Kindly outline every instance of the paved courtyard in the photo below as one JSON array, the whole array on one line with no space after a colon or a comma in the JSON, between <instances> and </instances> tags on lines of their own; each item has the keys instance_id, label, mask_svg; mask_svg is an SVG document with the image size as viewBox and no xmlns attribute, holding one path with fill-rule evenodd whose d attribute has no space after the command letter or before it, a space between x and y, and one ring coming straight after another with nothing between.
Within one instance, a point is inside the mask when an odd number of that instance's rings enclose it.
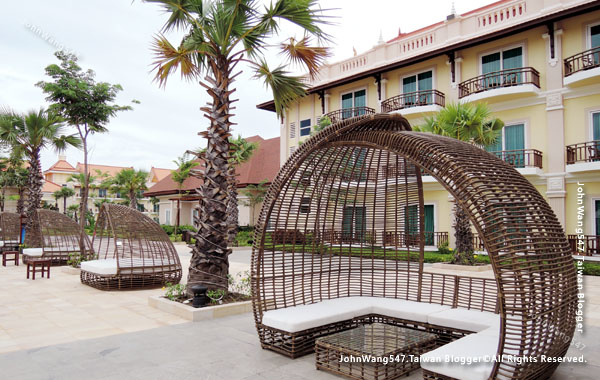
<instances>
[{"instance_id":1,"label":"paved courtyard","mask_svg":"<svg viewBox=\"0 0 600 380\"><path fill-rule=\"evenodd\" d=\"M0 379L205 379L209 380L226 379L337 379L333 375L315 370L313 354L294 360L260 349L251 313L218 319L192 323L147 306L147 296L162 294L162 289L122 292L103 292L80 284L78 276L62 272L61 268L53 267L51 279L25 280L25 266L0 267ZM582 351L573 346L568 355L576 356L583 355L589 363L572 365L562 364L552 379L597 379L600 372L600 277L585 277L586 306L585 335L576 335L575 341L585 345ZM230 258L232 272L248 270L250 251L235 251ZM190 255L187 246L177 245L184 268L188 265ZM421 371L414 371L408 379L421 379ZM483 272L476 276L487 276L491 274Z\"/></svg>"}]
</instances>

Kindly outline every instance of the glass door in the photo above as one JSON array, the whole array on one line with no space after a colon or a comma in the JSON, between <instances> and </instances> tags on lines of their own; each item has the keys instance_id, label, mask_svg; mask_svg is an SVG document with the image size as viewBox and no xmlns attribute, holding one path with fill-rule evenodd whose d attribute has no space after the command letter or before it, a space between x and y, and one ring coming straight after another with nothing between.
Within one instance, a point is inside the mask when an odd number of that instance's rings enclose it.
<instances>
[{"instance_id":1,"label":"glass door","mask_svg":"<svg viewBox=\"0 0 600 380\"><path fill-rule=\"evenodd\" d=\"M507 161L517 168L524 168L526 163L525 160L524 151L525 147L524 138L524 125L522 124L504 126L505 150L507 151L506 156Z\"/></svg>"},{"instance_id":2,"label":"glass door","mask_svg":"<svg viewBox=\"0 0 600 380\"><path fill-rule=\"evenodd\" d=\"M424 221L425 237L425 245L435 245L434 232L435 234L434 217L434 205L425 205L424 207L425 217Z\"/></svg>"}]
</instances>

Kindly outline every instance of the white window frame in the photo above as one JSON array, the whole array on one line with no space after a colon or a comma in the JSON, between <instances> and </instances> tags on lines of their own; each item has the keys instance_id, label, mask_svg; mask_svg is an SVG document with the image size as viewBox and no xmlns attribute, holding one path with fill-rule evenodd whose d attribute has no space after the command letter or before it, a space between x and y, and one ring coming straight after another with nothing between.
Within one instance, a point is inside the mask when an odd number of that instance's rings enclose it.
<instances>
[{"instance_id":1,"label":"white window frame","mask_svg":"<svg viewBox=\"0 0 600 380\"><path fill-rule=\"evenodd\" d=\"M588 116L588 141L593 141L594 136L593 135L593 115L596 114L600 114L600 108L595 108L590 110L589 109Z\"/></svg>"},{"instance_id":2,"label":"white window frame","mask_svg":"<svg viewBox=\"0 0 600 380\"><path fill-rule=\"evenodd\" d=\"M432 72L432 90L436 90L437 88L437 78L436 74L435 65L434 67L422 69L423 70L414 71L405 75L401 76L399 82L400 94L404 94L403 83L404 79L410 77L415 76L417 81L416 83L417 85L417 91L421 91L418 87L418 74L424 73L430 71Z\"/></svg>"},{"instance_id":3,"label":"white window frame","mask_svg":"<svg viewBox=\"0 0 600 380\"><path fill-rule=\"evenodd\" d=\"M506 147L505 145L506 141L505 134L505 127L510 126L512 126L522 124L524 127L523 131L524 135L524 149L529 149L529 124L528 120L518 120L514 121L506 122L502 129L502 151L506 151Z\"/></svg>"},{"instance_id":4,"label":"white window frame","mask_svg":"<svg viewBox=\"0 0 600 380\"><path fill-rule=\"evenodd\" d=\"M490 54L500 53L501 55L500 59L501 71L504 70L503 65L503 51L509 50L520 47L522 48L522 67L526 67L529 65L527 64L528 60L527 51L525 42L520 42L522 43L518 43L501 47L483 52L478 55L478 65L479 75L483 75L482 64L482 60L483 56L492 55Z\"/></svg>"},{"instance_id":5,"label":"white window frame","mask_svg":"<svg viewBox=\"0 0 600 380\"><path fill-rule=\"evenodd\" d=\"M310 136L310 134L312 127L312 118L308 118L300 120L299 124L298 133L298 138L305 138ZM302 126L302 122L308 120L309 120L309 126L303 128ZM302 130L304 129L309 129L309 134L305 135L302 135Z\"/></svg>"},{"instance_id":6,"label":"white window frame","mask_svg":"<svg viewBox=\"0 0 600 380\"><path fill-rule=\"evenodd\" d=\"M365 107L368 107L369 102L368 93L368 88L365 86L361 87L355 89L346 91L342 93L340 93L339 98L339 109L342 110L342 104L343 106L342 100L343 96L351 93L352 94L352 98L353 104L352 108L356 108L354 93L358 91L364 90L365 92Z\"/></svg>"},{"instance_id":7,"label":"white window frame","mask_svg":"<svg viewBox=\"0 0 600 380\"><path fill-rule=\"evenodd\" d=\"M586 25L585 32L585 50L587 50L591 49L591 29L592 27L600 25L600 21L598 21L596 22L590 23Z\"/></svg>"}]
</instances>

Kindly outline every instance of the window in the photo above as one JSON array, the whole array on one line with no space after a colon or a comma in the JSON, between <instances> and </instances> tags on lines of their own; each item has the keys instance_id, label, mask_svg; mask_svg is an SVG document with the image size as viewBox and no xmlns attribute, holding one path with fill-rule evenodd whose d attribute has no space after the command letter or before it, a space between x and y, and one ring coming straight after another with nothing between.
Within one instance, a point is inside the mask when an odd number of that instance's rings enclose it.
<instances>
[{"instance_id":1,"label":"window","mask_svg":"<svg viewBox=\"0 0 600 380\"><path fill-rule=\"evenodd\" d=\"M106 197L107 195L107 189L99 189L98 191L99 197Z\"/></svg>"},{"instance_id":2,"label":"window","mask_svg":"<svg viewBox=\"0 0 600 380\"><path fill-rule=\"evenodd\" d=\"M296 137L296 124L295 122L291 122L290 125L290 138L292 138L292 139Z\"/></svg>"},{"instance_id":3,"label":"window","mask_svg":"<svg viewBox=\"0 0 600 380\"><path fill-rule=\"evenodd\" d=\"M307 120L302 120L300 123L300 136L305 136L310 135L311 129L311 119L305 119Z\"/></svg>"},{"instance_id":4,"label":"window","mask_svg":"<svg viewBox=\"0 0 600 380\"><path fill-rule=\"evenodd\" d=\"M165 224L167 225L171 225L171 210L167 209L166 211L165 209Z\"/></svg>"},{"instance_id":5,"label":"window","mask_svg":"<svg viewBox=\"0 0 600 380\"><path fill-rule=\"evenodd\" d=\"M424 221L425 241L425 245L432 246L430 245L435 245L434 234L435 230L434 221L434 205L424 205Z\"/></svg>"},{"instance_id":6,"label":"window","mask_svg":"<svg viewBox=\"0 0 600 380\"><path fill-rule=\"evenodd\" d=\"M416 92L431 90L433 85L432 78L433 78L432 71L428 71L403 78L402 81L403 94L416 93L405 98L405 106L408 107L422 105L431 104L432 100L432 94L428 93L424 94L417 94Z\"/></svg>"},{"instance_id":7,"label":"window","mask_svg":"<svg viewBox=\"0 0 600 380\"><path fill-rule=\"evenodd\" d=\"M600 200L596 200L594 201L595 205L595 234L596 236L600 236Z\"/></svg>"},{"instance_id":8,"label":"window","mask_svg":"<svg viewBox=\"0 0 600 380\"><path fill-rule=\"evenodd\" d=\"M192 212L192 224L196 227L198 227L199 224L196 222L199 221L199 209L195 208L194 208Z\"/></svg>"},{"instance_id":9,"label":"window","mask_svg":"<svg viewBox=\"0 0 600 380\"><path fill-rule=\"evenodd\" d=\"M122 198L121 195L121 194L118 190L115 195L117 199L118 198Z\"/></svg>"},{"instance_id":10,"label":"window","mask_svg":"<svg viewBox=\"0 0 600 380\"><path fill-rule=\"evenodd\" d=\"M304 214L310 213L311 207L310 208L311 198L309 197L303 197L301 198L300 207L300 213L306 213Z\"/></svg>"},{"instance_id":11,"label":"window","mask_svg":"<svg viewBox=\"0 0 600 380\"><path fill-rule=\"evenodd\" d=\"M481 61L481 71L484 75L500 71L521 68L523 65L522 47L518 47L482 56ZM484 77L482 85L484 87L494 87L509 83L522 83L522 76L520 72L509 73L489 76Z\"/></svg>"},{"instance_id":12,"label":"window","mask_svg":"<svg viewBox=\"0 0 600 380\"><path fill-rule=\"evenodd\" d=\"M145 210L145 206L142 204L137 204L137 207L138 211L143 212L147 211Z\"/></svg>"},{"instance_id":13,"label":"window","mask_svg":"<svg viewBox=\"0 0 600 380\"><path fill-rule=\"evenodd\" d=\"M417 205L405 206L405 225L404 225L406 245L417 245L419 238L419 211Z\"/></svg>"},{"instance_id":14,"label":"window","mask_svg":"<svg viewBox=\"0 0 600 380\"><path fill-rule=\"evenodd\" d=\"M599 24L592 26L589 28L590 34L589 43L590 41L590 48L595 48L600 47L600 24ZM596 58L598 57L596 54Z\"/></svg>"},{"instance_id":15,"label":"window","mask_svg":"<svg viewBox=\"0 0 600 380\"><path fill-rule=\"evenodd\" d=\"M514 125L508 125L503 128L502 133L494 144L487 146L486 150L490 152L499 152L504 151L502 158L515 167L520 168L524 167L525 163L524 148L525 150L525 131L524 124L516 124Z\"/></svg>"},{"instance_id":16,"label":"window","mask_svg":"<svg viewBox=\"0 0 600 380\"><path fill-rule=\"evenodd\" d=\"M362 89L354 92L350 92L342 95L342 109L344 110L342 114L342 118L344 119L365 114L366 100L366 90Z\"/></svg>"},{"instance_id":17,"label":"window","mask_svg":"<svg viewBox=\"0 0 600 380\"><path fill-rule=\"evenodd\" d=\"M157 203L153 205L153 212L158 213L159 213L160 209L160 205Z\"/></svg>"},{"instance_id":18,"label":"window","mask_svg":"<svg viewBox=\"0 0 600 380\"><path fill-rule=\"evenodd\" d=\"M592 138L595 142L600 140L600 112L595 112L593 113L592 114Z\"/></svg>"},{"instance_id":19,"label":"window","mask_svg":"<svg viewBox=\"0 0 600 380\"><path fill-rule=\"evenodd\" d=\"M366 224L366 215L364 207L345 207L343 211L342 228L342 242L345 243L359 242L364 241Z\"/></svg>"}]
</instances>

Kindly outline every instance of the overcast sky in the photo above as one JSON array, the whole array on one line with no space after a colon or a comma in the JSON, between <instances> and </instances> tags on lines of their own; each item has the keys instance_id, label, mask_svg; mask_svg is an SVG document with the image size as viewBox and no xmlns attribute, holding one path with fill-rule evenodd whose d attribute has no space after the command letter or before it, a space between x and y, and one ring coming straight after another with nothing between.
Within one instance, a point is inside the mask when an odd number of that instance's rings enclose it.
<instances>
[{"instance_id":1,"label":"overcast sky","mask_svg":"<svg viewBox=\"0 0 600 380\"><path fill-rule=\"evenodd\" d=\"M58 49L66 49L78 55L82 68L95 70L97 80L121 84L125 90L118 97L119 104L128 104L133 98L140 101L133 111L123 112L111 121L108 134L92 136L90 162L99 164L129 166L149 170L151 166L173 168L172 161L186 150L204 146L206 142L196 134L208 124L199 109L209 98L198 84L185 82L177 76L170 79L165 89L158 88L151 71L152 54L150 48L152 37L164 23L166 16L157 5L128 0L29 0L17 2L2 2L0 19L0 104L22 112L48 105L41 90L33 85L38 81L45 80L44 67L57 61L52 54ZM450 13L452 2L444 0L407 1L403 0L323 0L319 2L324 9L334 9L328 13L337 17L335 25L326 28L333 38L331 63L352 56L354 47L359 54L375 45L381 33L386 41L395 37L399 29L408 32L442 20ZM256 104L272 98L261 82L251 79L247 69L235 84L238 99L234 133L246 137L259 134L265 138L276 137L279 133L279 126L274 113L256 109ZM493 2L488 0L456 0L454 5L459 14ZM45 170L56 161L57 154L51 150L42 153L42 165ZM83 159L82 152L70 148L66 153L69 162L75 164ZM179 42L174 34L171 39L174 44ZM282 35L278 40L290 36Z\"/></svg>"}]
</instances>

